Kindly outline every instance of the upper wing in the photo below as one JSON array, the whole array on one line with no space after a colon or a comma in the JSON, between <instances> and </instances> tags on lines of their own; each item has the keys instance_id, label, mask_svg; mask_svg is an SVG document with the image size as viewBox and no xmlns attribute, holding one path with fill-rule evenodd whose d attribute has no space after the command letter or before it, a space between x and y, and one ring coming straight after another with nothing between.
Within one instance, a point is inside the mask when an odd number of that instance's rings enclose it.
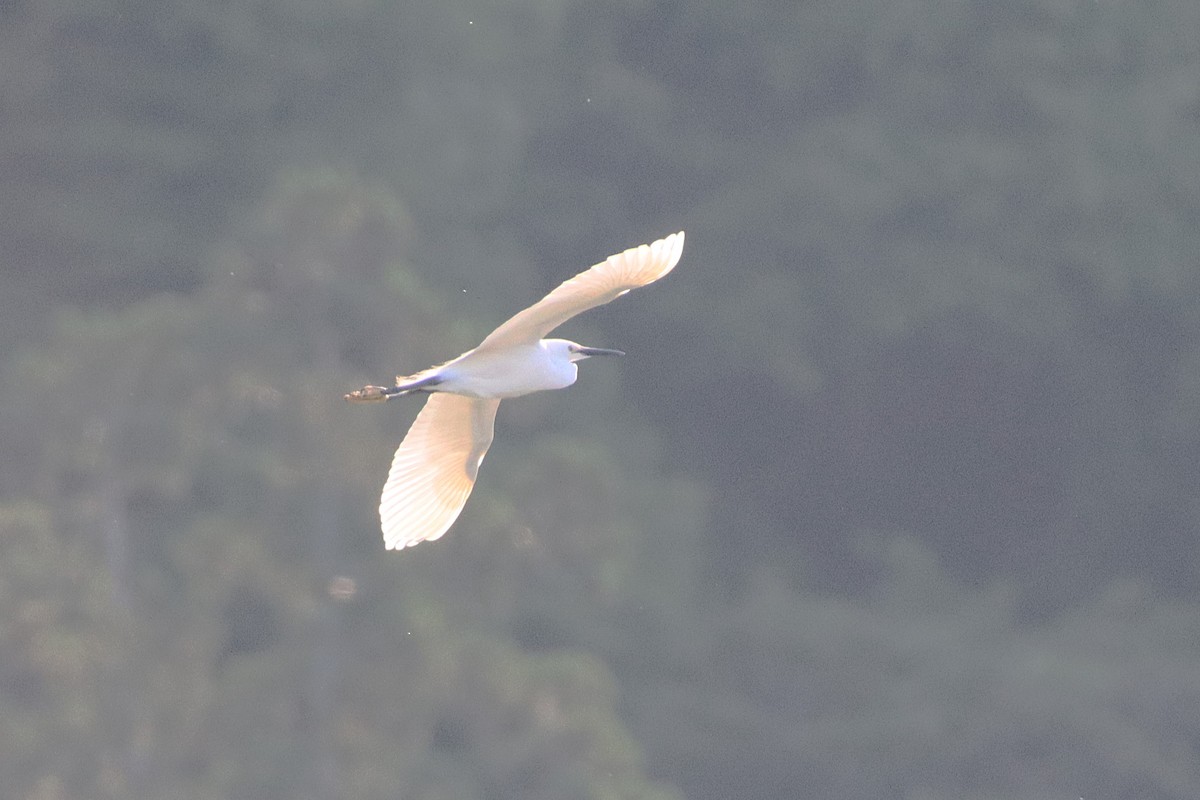
<instances>
[{"instance_id":1,"label":"upper wing","mask_svg":"<svg viewBox=\"0 0 1200 800\"><path fill-rule=\"evenodd\" d=\"M380 516L386 549L398 549L441 537L457 518L473 488L479 466L493 439L493 426L499 399L478 399L447 393L433 393L419 414L395 454L381 497Z\"/></svg>"},{"instance_id":2,"label":"upper wing","mask_svg":"<svg viewBox=\"0 0 1200 800\"><path fill-rule=\"evenodd\" d=\"M537 303L513 316L485 338L476 350L498 348L536 341L567 320L583 311L609 302L632 289L654 282L669 273L680 260L685 235L682 231L650 244L629 249L602 262L566 281Z\"/></svg>"}]
</instances>

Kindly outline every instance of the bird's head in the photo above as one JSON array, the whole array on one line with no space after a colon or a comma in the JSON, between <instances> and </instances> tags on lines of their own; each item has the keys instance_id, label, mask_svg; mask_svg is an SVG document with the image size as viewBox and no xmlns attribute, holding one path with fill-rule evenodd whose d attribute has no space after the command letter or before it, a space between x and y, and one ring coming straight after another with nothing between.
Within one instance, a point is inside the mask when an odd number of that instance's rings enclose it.
<instances>
[{"instance_id":1,"label":"bird's head","mask_svg":"<svg viewBox=\"0 0 1200 800\"><path fill-rule=\"evenodd\" d=\"M573 362L579 361L592 356L622 356L626 354L622 351L618 350L585 346L568 340L554 339L545 341L547 346L552 352L565 356L568 361Z\"/></svg>"}]
</instances>

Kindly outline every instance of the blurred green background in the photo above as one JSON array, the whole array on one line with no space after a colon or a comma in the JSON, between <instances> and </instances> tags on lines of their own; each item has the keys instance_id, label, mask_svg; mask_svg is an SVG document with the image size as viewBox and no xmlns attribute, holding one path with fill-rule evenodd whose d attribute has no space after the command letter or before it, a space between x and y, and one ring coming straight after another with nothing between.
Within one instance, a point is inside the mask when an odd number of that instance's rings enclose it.
<instances>
[{"instance_id":1,"label":"blurred green background","mask_svg":"<svg viewBox=\"0 0 1200 800\"><path fill-rule=\"evenodd\" d=\"M117 799L692 800L1194 800L1200 796L1200 262L1200 5L1193 0L811 0L517 0L429 3L376 0L8 0L0 15L0 795L25 800ZM341 393L454 356L562 280L613 252L686 228L684 260L667 280L570 323L561 335L630 352L625 360L585 364L575 388L506 402L475 496L444 540L385 554L374 509L391 454L421 402L351 407Z\"/></svg>"}]
</instances>

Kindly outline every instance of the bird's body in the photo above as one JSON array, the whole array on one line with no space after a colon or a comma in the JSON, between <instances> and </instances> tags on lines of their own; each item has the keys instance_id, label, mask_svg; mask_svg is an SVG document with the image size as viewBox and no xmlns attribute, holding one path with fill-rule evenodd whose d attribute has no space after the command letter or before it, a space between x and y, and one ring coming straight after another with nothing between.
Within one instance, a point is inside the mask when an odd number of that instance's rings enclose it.
<instances>
[{"instance_id":1,"label":"bird's body","mask_svg":"<svg viewBox=\"0 0 1200 800\"><path fill-rule=\"evenodd\" d=\"M577 376L577 365L563 354L567 340L540 340L535 342L498 350L472 350L447 363L412 377L419 381L431 377L436 378L436 391L453 393L480 398L511 398L538 391L564 388L574 383Z\"/></svg>"},{"instance_id":2,"label":"bird's body","mask_svg":"<svg viewBox=\"0 0 1200 800\"><path fill-rule=\"evenodd\" d=\"M606 303L634 288L651 283L671 271L681 256L684 234L680 232L653 243L624 251L563 283L543 299L502 324L477 347L443 364L397 380L393 387L367 386L346 395L347 401L376 402L418 392L433 394L396 452L381 499L380 514L386 548L398 549L440 537L453 524L472 490L479 466L492 440L494 419L500 400L539 391L564 388L576 382L578 361L594 355L624 355L620 351L588 347L563 339L542 339L549 331L584 310Z\"/></svg>"}]
</instances>

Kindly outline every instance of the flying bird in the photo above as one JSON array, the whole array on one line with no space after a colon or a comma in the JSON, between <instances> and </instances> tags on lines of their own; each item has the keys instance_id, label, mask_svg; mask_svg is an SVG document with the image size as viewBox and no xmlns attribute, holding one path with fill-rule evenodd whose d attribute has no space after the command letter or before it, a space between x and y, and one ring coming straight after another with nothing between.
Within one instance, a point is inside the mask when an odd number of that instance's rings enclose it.
<instances>
[{"instance_id":1,"label":"flying bird","mask_svg":"<svg viewBox=\"0 0 1200 800\"><path fill-rule=\"evenodd\" d=\"M431 396L396 451L382 494L379 511L386 549L400 549L441 537L458 517L473 488L480 465L492 441L494 421L500 400L545 390L566 388L577 380L577 362L591 356L624 355L621 351L581 345L568 340L543 338L550 331L585 310L608 303L631 290L651 283L671 272L681 257L685 234L681 231L650 244L632 248L609 258L561 284L541 300L503 323L475 348L450 361L409 376L398 376L393 387L369 385L344 395L350 402L379 402L414 393L427 393Z\"/></svg>"}]
</instances>

